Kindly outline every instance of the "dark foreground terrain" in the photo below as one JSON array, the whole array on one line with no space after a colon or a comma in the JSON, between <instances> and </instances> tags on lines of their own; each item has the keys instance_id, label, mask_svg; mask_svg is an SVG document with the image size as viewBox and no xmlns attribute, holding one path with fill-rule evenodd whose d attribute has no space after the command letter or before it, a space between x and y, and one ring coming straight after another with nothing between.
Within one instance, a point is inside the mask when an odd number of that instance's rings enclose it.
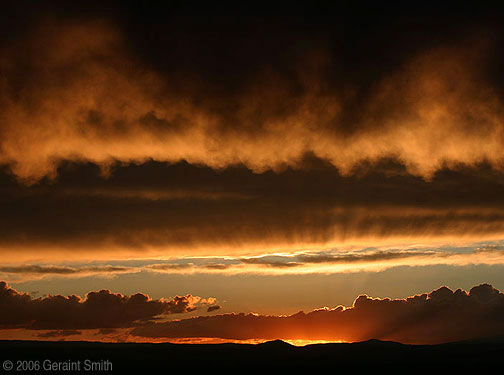
<instances>
[{"instance_id":1,"label":"dark foreground terrain","mask_svg":"<svg viewBox=\"0 0 504 375\"><path fill-rule=\"evenodd\" d=\"M331 368L335 370L349 368L355 370L362 368L386 366L390 370L412 370L422 366L434 369L440 365L449 365L454 367L476 366L480 369L486 365L504 363L504 339L469 341L435 345L405 345L397 343L374 340L364 342L347 344L317 344L300 347L296 347L281 341L273 341L257 345L239 344L157 344L74 342L0 341L0 362L2 374L10 373L118 374L127 373L167 373L183 370L191 374L196 370L209 370L241 372L248 369L304 369Z\"/></svg>"}]
</instances>

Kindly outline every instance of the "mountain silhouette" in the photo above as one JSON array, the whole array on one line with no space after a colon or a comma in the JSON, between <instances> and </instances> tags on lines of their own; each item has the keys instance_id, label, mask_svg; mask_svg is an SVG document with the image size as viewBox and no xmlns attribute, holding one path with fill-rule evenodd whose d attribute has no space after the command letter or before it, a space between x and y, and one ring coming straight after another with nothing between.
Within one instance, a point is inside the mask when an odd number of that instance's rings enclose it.
<instances>
[{"instance_id":1,"label":"mountain silhouette","mask_svg":"<svg viewBox=\"0 0 504 375\"><path fill-rule=\"evenodd\" d=\"M449 365L455 367L481 366L504 363L504 338L490 338L477 340L457 342L435 345L408 345L390 341L371 340L354 343L338 343L314 344L298 347L280 340L276 340L254 345L229 343L223 344L119 343L47 341L0 341L0 361L10 360L15 364L19 360L40 361L86 361L111 361L115 374L132 371L147 373L152 373L166 370L183 369L187 371L196 369L207 370L211 368L235 371L245 368L250 369L297 369L375 367L396 365L402 368L406 365L425 366Z\"/></svg>"}]
</instances>

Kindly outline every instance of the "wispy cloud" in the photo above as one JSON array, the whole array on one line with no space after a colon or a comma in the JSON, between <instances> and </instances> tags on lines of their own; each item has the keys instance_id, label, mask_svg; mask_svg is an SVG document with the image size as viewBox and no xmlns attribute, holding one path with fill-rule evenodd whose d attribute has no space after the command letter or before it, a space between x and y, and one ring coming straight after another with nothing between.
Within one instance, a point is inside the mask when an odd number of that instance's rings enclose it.
<instances>
[{"instance_id":1,"label":"wispy cloud","mask_svg":"<svg viewBox=\"0 0 504 375\"><path fill-rule=\"evenodd\" d=\"M13 265L0 267L0 273L4 279L17 282L44 278L77 278L91 276L109 278L131 273L148 272L174 274L194 274L198 273L227 274L299 274L365 272L376 272L400 266L411 266L448 265L461 266L472 264L484 264L491 265L504 264L504 252L502 244L498 241L484 245L470 243L461 245L433 247L375 248L367 249L353 248L334 250L316 250L276 254L267 254L251 257L192 257L174 258L167 260L152 259L134 260L116 260L107 264L97 263L93 265L72 264L66 265Z\"/></svg>"}]
</instances>

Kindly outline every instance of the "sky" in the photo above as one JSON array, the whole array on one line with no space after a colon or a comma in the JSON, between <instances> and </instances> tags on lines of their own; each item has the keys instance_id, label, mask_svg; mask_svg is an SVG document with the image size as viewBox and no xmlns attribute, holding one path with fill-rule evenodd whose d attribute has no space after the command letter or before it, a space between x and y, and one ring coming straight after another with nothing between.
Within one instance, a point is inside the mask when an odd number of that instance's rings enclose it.
<instances>
[{"instance_id":1,"label":"sky","mask_svg":"<svg viewBox=\"0 0 504 375\"><path fill-rule=\"evenodd\" d=\"M274 9L260 3L235 5L168 1L161 4L122 1L36 2L18 1L2 10L0 29L0 339L172 342L259 342L278 338L295 343L381 339L410 343L435 343L504 335L504 140L503 15L499 10L447 2L442 6L430 1L407 7L396 1L378 5L370 2L295 3Z\"/></svg>"}]
</instances>

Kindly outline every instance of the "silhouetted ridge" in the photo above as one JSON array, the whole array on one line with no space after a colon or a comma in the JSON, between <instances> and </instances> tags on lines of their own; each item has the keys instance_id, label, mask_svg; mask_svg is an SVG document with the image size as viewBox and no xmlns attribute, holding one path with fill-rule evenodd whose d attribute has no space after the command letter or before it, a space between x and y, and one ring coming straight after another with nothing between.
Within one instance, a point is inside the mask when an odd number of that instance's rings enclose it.
<instances>
[{"instance_id":1,"label":"silhouetted ridge","mask_svg":"<svg viewBox=\"0 0 504 375\"><path fill-rule=\"evenodd\" d=\"M363 345L376 346L395 345L400 346L404 346L404 344L392 341L387 341L376 339L372 339L368 340L359 342L357 342L351 344L358 345Z\"/></svg>"},{"instance_id":2,"label":"silhouetted ridge","mask_svg":"<svg viewBox=\"0 0 504 375\"><path fill-rule=\"evenodd\" d=\"M292 347L294 346L282 340L278 339L277 340L269 341L259 344L258 345L258 346L276 348L288 347Z\"/></svg>"},{"instance_id":3,"label":"silhouetted ridge","mask_svg":"<svg viewBox=\"0 0 504 375\"><path fill-rule=\"evenodd\" d=\"M334 343L310 345L297 347L280 340L276 340L255 345L247 344L175 344L72 342L19 341L0 341L0 364L7 360L13 362L27 360L42 362L49 358L53 361L96 361L109 360L113 365L113 373L121 374L126 372L143 373L152 373L165 372L167 368L171 370L205 370L216 368L234 373L243 368L258 369L302 369L308 371L339 368L352 369L357 365L361 368L373 368L386 365L388 369L402 369L404 365L426 366L431 370L432 366L445 365L463 368L473 365L477 368L491 364L504 365L504 342L500 340L487 340L459 342L435 345L408 345L389 341L371 340L358 343ZM390 368L391 364L399 366ZM36 372L42 374L48 372Z\"/></svg>"}]
</instances>

